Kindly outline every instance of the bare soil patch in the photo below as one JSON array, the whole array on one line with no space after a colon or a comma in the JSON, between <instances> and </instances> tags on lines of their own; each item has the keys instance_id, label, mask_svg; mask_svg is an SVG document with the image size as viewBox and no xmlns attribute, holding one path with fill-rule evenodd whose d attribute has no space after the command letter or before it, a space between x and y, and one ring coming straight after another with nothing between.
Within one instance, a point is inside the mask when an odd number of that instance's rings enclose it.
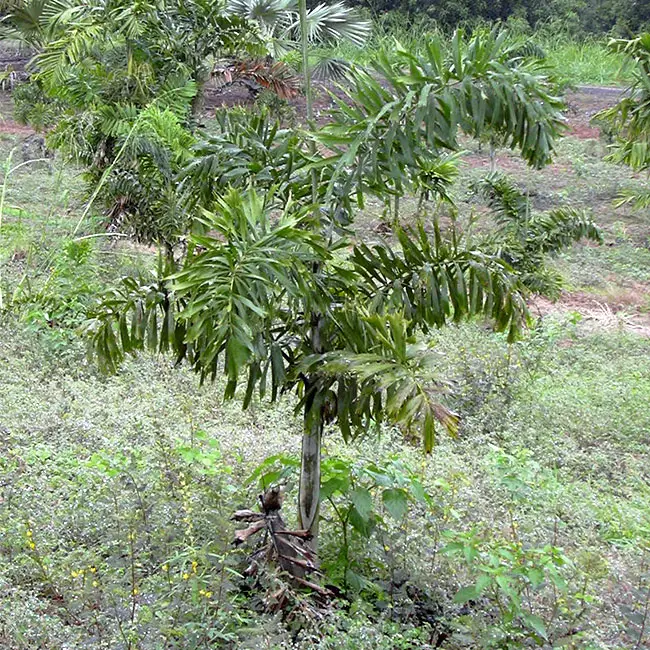
<instances>
[{"instance_id":1,"label":"bare soil patch","mask_svg":"<svg viewBox=\"0 0 650 650\"><path fill-rule=\"evenodd\" d=\"M598 296L582 292L570 292L564 291L558 301L554 302L540 296L535 297L530 304L531 312L541 317L550 315L563 316L577 313L580 317L579 326L586 331L607 330L626 331L650 338L650 313L639 313L636 307L638 296L632 299L624 294L618 294L614 296Z\"/></svg>"}]
</instances>

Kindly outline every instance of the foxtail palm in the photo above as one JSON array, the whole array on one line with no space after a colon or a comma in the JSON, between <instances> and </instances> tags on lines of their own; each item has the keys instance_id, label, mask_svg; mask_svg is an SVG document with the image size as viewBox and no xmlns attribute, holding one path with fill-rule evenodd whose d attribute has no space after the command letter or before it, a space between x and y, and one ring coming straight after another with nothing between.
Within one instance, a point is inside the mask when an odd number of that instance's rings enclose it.
<instances>
[{"instance_id":1,"label":"foxtail palm","mask_svg":"<svg viewBox=\"0 0 650 650\"><path fill-rule=\"evenodd\" d=\"M326 424L337 425L346 440L364 434L385 418L419 430L426 450L431 450L438 425L453 433L457 419L446 403L447 385L435 372L435 357L418 342L418 334L475 316L489 317L513 341L526 323L527 314L520 277L498 253L465 240L456 230L395 229L397 243L351 244L334 224L341 198L398 195L414 186L442 196L455 170L443 158L458 151L458 128L477 135L485 125L497 131L534 166L548 163L561 128L560 101L552 95L544 77L531 69L506 67L490 58L491 49L457 35L449 56L433 43L421 58L404 51L376 63L389 83L387 87L365 72L357 72L346 102L339 103L334 122L315 134L306 133L307 147L299 141L276 148L276 136L256 137L256 145L230 147L228 134L206 147L184 177L185 188L201 188L205 173L208 191L200 190L199 201L208 212L194 227L190 249L181 271L170 270L152 283L131 279L105 297L87 325L95 351L108 370L115 370L125 353L144 349L171 350L206 379L225 371L224 397L233 398L241 382L243 406L248 406L256 393L276 399L282 392L295 391L304 425L299 502L300 523L315 534L318 526L321 437ZM256 160L240 165L232 161L224 165L237 189L221 188L210 173L226 151L238 161ZM328 146L325 155L312 148L316 139ZM253 187L240 182L243 173Z\"/></svg>"}]
</instances>

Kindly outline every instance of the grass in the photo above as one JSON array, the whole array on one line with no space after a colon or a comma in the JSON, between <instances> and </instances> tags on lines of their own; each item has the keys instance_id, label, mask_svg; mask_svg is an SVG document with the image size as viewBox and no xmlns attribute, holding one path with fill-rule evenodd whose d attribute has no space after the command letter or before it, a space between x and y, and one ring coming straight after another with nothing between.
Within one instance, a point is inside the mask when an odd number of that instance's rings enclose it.
<instances>
[{"instance_id":1,"label":"grass","mask_svg":"<svg viewBox=\"0 0 650 650\"><path fill-rule=\"evenodd\" d=\"M606 86L613 86L624 85L631 80L630 71L624 67L622 58L617 54L611 52L607 49L605 39L599 40L588 39L584 40L562 39L550 40L546 42L542 41L541 46L547 53L547 59L549 64L561 72L561 77L571 84Z\"/></svg>"},{"instance_id":2,"label":"grass","mask_svg":"<svg viewBox=\"0 0 650 650\"><path fill-rule=\"evenodd\" d=\"M334 602L325 615L297 597L285 622L260 612L258 592L243 575L247 552L232 548L231 511L255 504L257 485L245 483L253 468L271 454L296 455L300 429L290 399L258 404L243 414L236 403L220 401L221 384L202 386L186 368L174 368L169 358L130 358L118 376L103 377L87 358L77 329L96 291L123 273L150 267L151 252L102 237L72 242L70 236L85 201L74 169L25 169L10 178L9 205L0 234L3 293L10 296L21 282L25 289L12 312L0 317L0 646L9 650L76 648L282 648L361 649L431 648L437 638L445 649L485 648L503 632L511 590L524 566L532 570L522 594L525 609L543 619L556 647L620 650L645 647L638 618L648 603L647 569L650 544L650 456L646 439L650 428L650 338L634 333L622 318L617 327L605 327L570 297L598 301L613 308L625 297L625 309L642 319L649 306L648 212L611 206L619 187L646 182L604 160L605 148L595 140L565 139L554 167L532 171L502 151L498 163L529 191L534 210L570 203L590 208L606 233L605 247L577 246L557 261L570 291L553 316L545 317L523 341L511 346L477 322L432 334L442 376L453 381L456 408L464 418L459 439L442 438L428 459L392 428L347 447L333 430L325 438L326 455L359 464L401 462L420 480L429 500L398 522L386 517L371 540L352 538L351 553L357 570L367 577L362 600ZM486 156L471 148L454 193L462 213L479 207L466 188L482 171ZM335 566L342 543L330 506L324 506L322 559ZM482 595L460 604L454 595L496 573L501 577ZM370 211L359 220L359 235L372 238L378 214ZM18 142L13 136L0 144L3 159ZM526 631L529 645L549 647L530 630ZM289 479L287 503L296 503L295 483ZM545 577L539 588L531 588L536 572ZM90 219L82 234L93 234L97 225ZM405 200L406 219L415 207Z\"/></svg>"}]
</instances>

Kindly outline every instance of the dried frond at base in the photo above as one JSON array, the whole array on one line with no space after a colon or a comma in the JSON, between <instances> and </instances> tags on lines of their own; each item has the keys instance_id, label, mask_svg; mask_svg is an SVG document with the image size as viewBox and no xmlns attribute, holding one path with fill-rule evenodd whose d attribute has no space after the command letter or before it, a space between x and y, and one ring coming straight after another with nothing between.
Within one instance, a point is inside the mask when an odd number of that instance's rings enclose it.
<instances>
[{"instance_id":1,"label":"dried frond at base","mask_svg":"<svg viewBox=\"0 0 650 650\"><path fill-rule=\"evenodd\" d=\"M283 62L270 62L263 60L250 60L246 61L238 61L218 68L213 71L212 77L219 90L235 84L245 85L254 96L263 89L270 90L283 99L291 99L297 96L299 91L299 80L295 73Z\"/></svg>"},{"instance_id":2,"label":"dried frond at base","mask_svg":"<svg viewBox=\"0 0 650 650\"><path fill-rule=\"evenodd\" d=\"M271 488L259 496L261 513L246 509L237 511L231 516L232 520L249 524L247 528L237 530L232 544L239 545L264 530L263 545L250 555L250 563L244 574L248 576L258 576L263 566L274 566L280 569L282 575L288 579L266 597L266 609L273 612L284 608L284 604L289 595L291 588L307 588L322 598L328 599L332 594L330 590L321 586L308 577L312 574L320 574L315 554L308 545L312 537L308 530L288 530L280 514L284 495L282 488Z\"/></svg>"}]
</instances>

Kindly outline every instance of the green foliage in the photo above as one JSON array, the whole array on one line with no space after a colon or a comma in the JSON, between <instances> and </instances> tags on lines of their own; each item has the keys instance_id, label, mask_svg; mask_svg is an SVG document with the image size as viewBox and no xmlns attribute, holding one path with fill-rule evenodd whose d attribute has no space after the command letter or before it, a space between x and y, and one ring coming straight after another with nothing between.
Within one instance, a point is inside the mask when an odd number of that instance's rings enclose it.
<instances>
[{"instance_id":1,"label":"green foliage","mask_svg":"<svg viewBox=\"0 0 650 650\"><path fill-rule=\"evenodd\" d=\"M558 298L562 284L562 277L547 266L546 258L562 251L583 238L602 243L603 237L600 230L586 213L572 208L560 208L541 214L531 213L528 199L506 176L495 174L486 177L474 185L474 189L486 198L497 225L495 232L490 235L494 249L520 275L522 283L531 291Z\"/></svg>"},{"instance_id":2,"label":"green foliage","mask_svg":"<svg viewBox=\"0 0 650 650\"><path fill-rule=\"evenodd\" d=\"M449 47L439 38L430 40L422 54L407 51L397 44L393 54L381 53L374 64L374 72L357 70L352 75L352 89L346 89L343 98L335 98L336 106L331 122L319 131L318 140L335 153L329 159L338 169L351 168L360 188L383 197L400 196L415 183L422 186L427 170L442 154L459 150L458 129L478 138L486 132L501 139L511 148L517 150L530 165L540 167L551 161L555 140L563 129L562 102L555 94L555 87L542 61L520 55L508 41L505 32L479 32L467 40L461 31L456 32ZM442 189L453 181L453 169L440 167L435 184Z\"/></svg>"},{"instance_id":3,"label":"green foliage","mask_svg":"<svg viewBox=\"0 0 650 650\"><path fill-rule=\"evenodd\" d=\"M14 103L14 117L19 123L31 125L37 132L45 131L55 124L64 109L62 102L49 97L45 94L41 85L36 82L20 83L13 91L12 96Z\"/></svg>"},{"instance_id":4,"label":"green foliage","mask_svg":"<svg viewBox=\"0 0 650 650\"><path fill-rule=\"evenodd\" d=\"M454 599L458 604L473 603L487 597L499 611L493 623L488 615L482 620L466 615L454 623L460 636L480 639L484 648L519 648L532 642L537 647L544 647L552 638L561 644L572 643L581 636L573 627L585 610L582 602L586 596L584 593L570 594L567 579L574 568L561 549L549 545L542 548L524 548L514 527L512 539L483 539L479 530L474 529L464 533L449 532L445 534L446 544L440 552L462 558L470 568L473 583L460 589ZM546 610L548 619L536 613L531 606L535 592L546 591L552 601ZM570 620L562 621L562 629L551 629L560 607ZM566 603L571 594L573 603Z\"/></svg>"},{"instance_id":5,"label":"green foliage","mask_svg":"<svg viewBox=\"0 0 650 650\"><path fill-rule=\"evenodd\" d=\"M370 539L383 539L391 525L401 525L414 508L426 506L430 502L430 498L417 475L396 456L383 463L368 462L357 459L352 461L344 457L330 456L322 461L320 498L336 521L336 539L328 541L334 548L326 552L324 563L329 579L346 591L375 593L382 590L381 586L365 578L363 574L364 554L363 549ZM301 463L295 456L277 455L268 458L255 469L246 482L256 482L264 489L278 482L292 484Z\"/></svg>"},{"instance_id":6,"label":"green foliage","mask_svg":"<svg viewBox=\"0 0 650 650\"><path fill-rule=\"evenodd\" d=\"M249 49L255 51L257 41L245 20L224 13L222 7L211 0L198 0L188 3L73 3L36 0L8 15L8 22L31 39L29 27L21 17L23 11L37 12L42 49L32 63L32 81L20 91L19 109L22 117L40 127L56 124L48 140L51 146L87 168L87 179L95 200L102 201L111 224L147 243L155 242L170 248L188 227L187 211L176 196L175 177L187 162L193 138L188 129L194 101L211 72L213 58Z\"/></svg>"},{"instance_id":7,"label":"green foliage","mask_svg":"<svg viewBox=\"0 0 650 650\"><path fill-rule=\"evenodd\" d=\"M449 319L458 322L470 314L481 313L491 316L495 321L497 331L506 331L511 342L520 334L526 309L516 281L512 277L509 267L463 238L454 225L447 236L443 235L438 224L434 224L433 239L429 237L421 224L416 231L397 230L400 252L396 252L381 245L370 247L362 243L354 248L351 258L356 271L366 284L365 293L374 310L403 310L406 317L412 321L413 326L426 330L433 325L441 328Z\"/></svg>"},{"instance_id":8,"label":"green foliage","mask_svg":"<svg viewBox=\"0 0 650 650\"><path fill-rule=\"evenodd\" d=\"M486 22L502 21L521 26L525 29L534 28L538 30L546 28L556 31L566 31L577 37L592 33L608 33L612 31L625 35L644 29L650 20L650 7L645 0L633 3L621 0L439 0L434 3L424 0L357 0L358 4L366 6L375 12L401 13L403 20L414 21L423 15L447 28L453 28L460 23L474 25Z\"/></svg>"},{"instance_id":9,"label":"green foliage","mask_svg":"<svg viewBox=\"0 0 650 650\"><path fill-rule=\"evenodd\" d=\"M262 200L254 191L242 195L233 190L217 204L217 212L202 222L207 234L191 236L196 252L189 255L184 268L152 290L127 280L118 294L110 293L94 313L87 327L96 351L108 368L115 368L127 350L172 348L179 360L185 358L202 377L216 377L222 357L227 378L226 397L233 397L243 371L249 373L244 406L248 405L256 388L264 396L270 370L273 398L288 388L298 388L309 414L336 420L347 439L353 430L364 432L369 421L389 416L410 425L421 424L426 449L432 448L435 419L452 429L455 421L434 398L436 392L426 387L432 369L431 360L416 346L405 347L415 332L481 314L496 317L496 327L517 336L527 309L503 262L477 251L465 249L461 239L453 233L447 240L438 229L432 243L422 229L412 237L405 232L400 233L401 254L385 246L353 248L349 264L337 259L316 232L306 226L314 214L308 209L292 210L291 204L285 205L283 217L271 223L273 194ZM320 314L319 343L311 342L314 313ZM330 393L337 405L331 412ZM323 269L314 276L315 264Z\"/></svg>"},{"instance_id":10,"label":"green foliage","mask_svg":"<svg viewBox=\"0 0 650 650\"><path fill-rule=\"evenodd\" d=\"M616 162L621 162L638 171L650 169L650 33L645 33L632 40L615 40L610 43L610 50L624 55L632 62L634 79L629 93L612 108L600 112L593 119L604 124L616 138L610 158ZM619 197L617 205L632 203L639 209L648 206L648 192L644 190L640 192L624 190Z\"/></svg>"},{"instance_id":11,"label":"green foliage","mask_svg":"<svg viewBox=\"0 0 650 650\"><path fill-rule=\"evenodd\" d=\"M502 419L485 433L470 425L453 444L443 438L426 463L389 430L365 444L343 447L333 435L326 438L328 456L349 463L355 476L374 464L390 484L373 487L372 515L382 516L368 539L350 527L352 569L367 581L362 597L340 609L336 605L300 632L253 611L257 600L237 576L246 565L238 555L226 551L233 529L227 519L232 509L256 494L242 494L242 480L267 454L290 454L297 433L289 405L256 404L254 413L241 413L235 406L215 399L214 387L199 388L188 373L146 358L128 362L119 376L100 377L78 355L72 371L50 356L40 339L4 320L0 352L0 397L6 448L0 470L3 480L1 568L0 623L8 648L21 650L38 641L53 646L95 638L98 622L104 639L121 643L118 621L131 633L130 529L136 530L136 637L144 647L200 645L209 634L220 635L211 643L243 648L283 642L290 648L357 648L435 647L441 618L452 622L444 643L455 649L484 643L486 629L506 635L513 647L535 645L537 634L520 617L509 623L501 616L492 587L462 606L450 601L460 588L476 584L493 553L516 592L527 583L517 562L502 556L512 549L511 520L515 520L522 550L512 550L515 558L541 564L545 544L563 547L567 562L557 570L569 581L558 597L567 599L546 631L555 641L585 603L589 607L580 622L582 638L571 636L575 648L584 648L620 624L615 643L632 649L639 638L632 614L642 612L644 594L632 590L643 565L636 548L641 545L648 500L642 489L648 416L643 399L649 388L643 362L649 350L645 339L617 334L587 335L570 325L547 323L534 345L543 347L542 362L521 372L532 376L501 411ZM478 326L466 325L437 332L445 376L455 379L460 348L474 362L492 351L508 355L507 345ZM480 557L469 565L462 554L441 554L436 531L467 531L481 520L488 523L478 530ZM392 487L409 491L409 511L400 521L383 509L381 492ZM548 621L551 583L549 579L531 591L532 609L523 591L521 606ZM322 534L321 557L335 565L342 534L334 519ZM45 581L28 544L26 517L36 545L51 567L52 583ZM430 500L423 502L400 481L413 470ZM286 478L291 489L298 461L294 455ZM620 398L625 386L633 386L639 399ZM584 545L602 560L583 561ZM527 340L512 348L511 354L526 353ZM578 597L588 570L587 600ZM324 518L336 517L328 502L323 504ZM196 542L187 547L188 518ZM336 494L337 504L350 505L350 497ZM622 604L613 578L626 589ZM47 596L50 583L64 599ZM339 475L324 459L324 473ZM364 486L373 486L372 477L360 476ZM463 541L458 533L450 532L450 542ZM405 467L394 471L392 455ZM77 618L72 626L64 602ZM172 641L160 641L162 632L172 634ZM524 439L528 453L516 451ZM500 451L489 445L499 436Z\"/></svg>"},{"instance_id":12,"label":"green foliage","mask_svg":"<svg viewBox=\"0 0 650 650\"><path fill-rule=\"evenodd\" d=\"M270 54L276 59L284 55L290 50L298 48L301 39L298 6L297 0L282 1L278 0L231 0L228 6L228 11L237 16L249 20L258 25L263 40ZM307 10L307 34L310 45L320 45L343 40L360 47L365 45L370 32L370 24L342 2L336 2L332 4L319 4Z\"/></svg>"}]
</instances>

